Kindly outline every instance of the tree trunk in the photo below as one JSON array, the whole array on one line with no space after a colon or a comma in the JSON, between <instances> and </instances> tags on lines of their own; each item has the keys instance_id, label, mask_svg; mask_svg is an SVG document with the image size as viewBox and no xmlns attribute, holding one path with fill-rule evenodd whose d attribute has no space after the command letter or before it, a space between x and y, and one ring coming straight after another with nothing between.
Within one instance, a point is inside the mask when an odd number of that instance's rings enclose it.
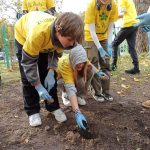
<instances>
[{"instance_id":1,"label":"tree trunk","mask_svg":"<svg viewBox=\"0 0 150 150\"><path fill-rule=\"evenodd\" d=\"M141 31L139 27L137 34L136 43L136 49L138 53L144 52L148 51L148 43L147 34L142 32ZM150 5L150 0L134 0L138 15L143 13L147 12L148 9Z\"/></svg>"}]
</instances>

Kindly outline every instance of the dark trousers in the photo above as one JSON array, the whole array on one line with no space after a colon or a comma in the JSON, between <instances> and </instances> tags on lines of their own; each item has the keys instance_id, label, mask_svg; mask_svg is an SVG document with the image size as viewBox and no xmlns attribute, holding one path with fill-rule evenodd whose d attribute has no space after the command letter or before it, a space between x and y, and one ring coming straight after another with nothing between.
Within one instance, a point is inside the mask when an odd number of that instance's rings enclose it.
<instances>
[{"instance_id":1,"label":"dark trousers","mask_svg":"<svg viewBox=\"0 0 150 150\"><path fill-rule=\"evenodd\" d=\"M33 115L31 114L39 113L40 109L40 105L39 103L40 99L38 93L35 88L35 87L30 84L27 79L22 66L21 64L22 56L22 45L16 41L17 50L16 54L18 59L20 72L21 76L22 85L23 95L24 104L24 108L28 116ZM40 79L43 86L44 86L44 82L45 78L46 77L48 72L47 68L48 64L48 54L46 53L40 53L38 61L38 67ZM55 101L51 104L47 104L47 102L45 99L45 106L47 110L51 112L55 110L60 108L59 105L57 93L57 76L56 71L54 76L56 81L54 87L50 90L49 94L51 95L54 100Z\"/></svg>"},{"instance_id":2,"label":"dark trousers","mask_svg":"<svg viewBox=\"0 0 150 150\"><path fill-rule=\"evenodd\" d=\"M137 28L133 27L128 27L124 28L120 28L122 29L120 30L112 43L113 51L113 65L116 65L117 63L118 51L118 47L126 38L129 49L129 52L133 62L132 62L134 66L135 69L139 69L139 65L137 53L135 49L135 45L136 39Z\"/></svg>"}]
</instances>

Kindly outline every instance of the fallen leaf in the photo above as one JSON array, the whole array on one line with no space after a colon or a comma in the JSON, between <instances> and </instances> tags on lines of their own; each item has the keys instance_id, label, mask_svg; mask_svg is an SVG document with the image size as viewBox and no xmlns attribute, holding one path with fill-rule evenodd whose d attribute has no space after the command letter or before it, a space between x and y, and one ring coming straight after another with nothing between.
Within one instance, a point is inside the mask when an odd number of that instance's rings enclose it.
<instances>
[{"instance_id":1,"label":"fallen leaf","mask_svg":"<svg viewBox=\"0 0 150 150\"><path fill-rule=\"evenodd\" d=\"M120 91L116 91L118 92L116 93L120 95L122 93Z\"/></svg>"},{"instance_id":2,"label":"fallen leaf","mask_svg":"<svg viewBox=\"0 0 150 150\"><path fill-rule=\"evenodd\" d=\"M136 82L137 82L141 81L137 78L134 78L135 83Z\"/></svg>"},{"instance_id":3,"label":"fallen leaf","mask_svg":"<svg viewBox=\"0 0 150 150\"><path fill-rule=\"evenodd\" d=\"M121 96L122 97L126 96L125 95L124 91L117 91L117 94Z\"/></svg>"},{"instance_id":4,"label":"fallen leaf","mask_svg":"<svg viewBox=\"0 0 150 150\"><path fill-rule=\"evenodd\" d=\"M28 143L29 141L29 139L25 139L25 143Z\"/></svg>"},{"instance_id":5,"label":"fallen leaf","mask_svg":"<svg viewBox=\"0 0 150 150\"><path fill-rule=\"evenodd\" d=\"M125 89L129 89L131 87L129 85L121 84L121 87Z\"/></svg>"},{"instance_id":6,"label":"fallen leaf","mask_svg":"<svg viewBox=\"0 0 150 150\"><path fill-rule=\"evenodd\" d=\"M117 84L117 82L112 82L113 84Z\"/></svg>"},{"instance_id":7,"label":"fallen leaf","mask_svg":"<svg viewBox=\"0 0 150 150\"><path fill-rule=\"evenodd\" d=\"M148 63L145 61L144 60L141 64L146 67L148 66Z\"/></svg>"},{"instance_id":8,"label":"fallen leaf","mask_svg":"<svg viewBox=\"0 0 150 150\"><path fill-rule=\"evenodd\" d=\"M144 64L144 67L148 67L148 64Z\"/></svg>"},{"instance_id":9,"label":"fallen leaf","mask_svg":"<svg viewBox=\"0 0 150 150\"><path fill-rule=\"evenodd\" d=\"M141 150L141 148L137 148L136 150Z\"/></svg>"},{"instance_id":10,"label":"fallen leaf","mask_svg":"<svg viewBox=\"0 0 150 150\"><path fill-rule=\"evenodd\" d=\"M74 133L72 131L68 131L66 136L66 140L72 143L74 143L75 139Z\"/></svg>"},{"instance_id":11,"label":"fallen leaf","mask_svg":"<svg viewBox=\"0 0 150 150\"><path fill-rule=\"evenodd\" d=\"M123 97L126 95L123 93L121 93L120 96Z\"/></svg>"},{"instance_id":12,"label":"fallen leaf","mask_svg":"<svg viewBox=\"0 0 150 150\"><path fill-rule=\"evenodd\" d=\"M144 129L147 130L148 130L148 127L146 125Z\"/></svg>"},{"instance_id":13,"label":"fallen leaf","mask_svg":"<svg viewBox=\"0 0 150 150\"><path fill-rule=\"evenodd\" d=\"M120 140L118 136L117 137L117 141L120 142Z\"/></svg>"},{"instance_id":14,"label":"fallen leaf","mask_svg":"<svg viewBox=\"0 0 150 150\"><path fill-rule=\"evenodd\" d=\"M149 82L149 80L144 80L145 82Z\"/></svg>"},{"instance_id":15,"label":"fallen leaf","mask_svg":"<svg viewBox=\"0 0 150 150\"><path fill-rule=\"evenodd\" d=\"M10 72L13 72L13 70L11 69L7 70Z\"/></svg>"},{"instance_id":16,"label":"fallen leaf","mask_svg":"<svg viewBox=\"0 0 150 150\"><path fill-rule=\"evenodd\" d=\"M46 125L45 127L45 131L49 131L51 129L50 126Z\"/></svg>"},{"instance_id":17,"label":"fallen leaf","mask_svg":"<svg viewBox=\"0 0 150 150\"><path fill-rule=\"evenodd\" d=\"M124 81L127 79L123 77L122 78L121 76L121 80Z\"/></svg>"}]
</instances>

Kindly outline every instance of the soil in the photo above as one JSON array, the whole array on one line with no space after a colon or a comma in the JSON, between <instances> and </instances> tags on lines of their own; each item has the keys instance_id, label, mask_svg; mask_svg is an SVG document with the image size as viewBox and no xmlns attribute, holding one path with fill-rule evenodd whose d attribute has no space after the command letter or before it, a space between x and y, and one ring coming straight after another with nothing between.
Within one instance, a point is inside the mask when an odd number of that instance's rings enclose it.
<instances>
[{"instance_id":1,"label":"soil","mask_svg":"<svg viewBox=\"0 0 150 150\"><path fill-rule=\"evenodd\" d=\"M0 150L150 150L150 109L143 108L141 104L143 102L150 99L150 75L145 76L143 75L136 76L131 76L123 74L122 77L118 77L114 76L111 81L111 93L114 98L114 102L106 102L100 103L94 100L90 94L87 97L86 101L88 105L80 107L82 112L84 113L87 119L91 135L92 133L91 139L86 139L80 135L74 119L74 115L70 108L63 106L61 100L61 92L58 87L58 94L61 105L61 107L66 114L68 119L67 122L60 124L57 123L53 116L44 109L44 106L41 102L41 111L42 125L39 127L30 127L28 123L28 118L23 108L23 103L21 89L21 85L20 81L16 81L0 87L0 146Z\"/></svg>"}]
</instances>

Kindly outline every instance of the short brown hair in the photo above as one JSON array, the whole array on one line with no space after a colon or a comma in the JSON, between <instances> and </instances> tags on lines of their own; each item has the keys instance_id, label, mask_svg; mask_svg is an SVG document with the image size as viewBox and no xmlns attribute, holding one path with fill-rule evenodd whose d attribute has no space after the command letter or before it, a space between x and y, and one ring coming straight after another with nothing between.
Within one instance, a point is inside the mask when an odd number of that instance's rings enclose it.
<instances>
[{"instance_id":1,"label":"short brown hair","mask_svg":"<svg viewBox=\"0 0 150 150\"><path fill-rule=\"evenodd\" d=\"M83 42L84 38L84 25L82 20L80 16L71 12L67 12L63 13L59 16L57 18L55 22L55 26L56 30L57 31L63 36L68 36L72 38L77 41L77 42L81 44Z\"/></svg>"}]
</instances>

